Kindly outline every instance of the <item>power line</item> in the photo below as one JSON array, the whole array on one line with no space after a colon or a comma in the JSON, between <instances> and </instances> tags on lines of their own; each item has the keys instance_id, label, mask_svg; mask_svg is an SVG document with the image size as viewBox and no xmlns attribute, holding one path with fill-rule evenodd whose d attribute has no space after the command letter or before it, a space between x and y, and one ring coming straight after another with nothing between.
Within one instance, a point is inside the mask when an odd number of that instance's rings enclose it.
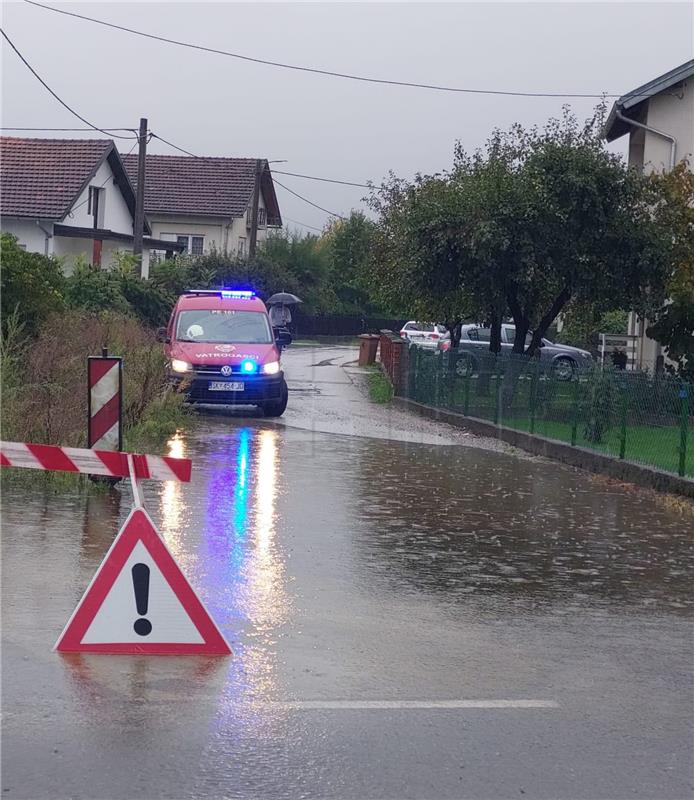
<instances>
[{"instance_id":1,"label":"power line","mask_svg":"<svg viewBox=\"0 0 694 800\"><path fill-rule=\"evenodd\" d=\"M278 170L272 170L273 174L279 174L324 182L356 187L371 188L369 184L348 181L314 176Z\"/></svg>"},{"instance_id":2,"label":"power line","mask_svg":"<svg viewBox=\"0 0 694 800\"><path fill-rule=\"evenodd\" d=\"M330 215L341 219L345 219L345 217L322 207L314 203L278 181L276 178L273 178L274 183L308 204ZM152 132L150 137L156 138L175 149L194 158L201 158L201 157L187 150L176 145L153 132Z\"/></svg>"},{"instance_id":3,"label":"power line","mask_svg":"<svg viewBox=\"0 0 694 800\"><path fill-rule=\"evenodd\" d=\"M7 131L22 131L53 132L85 132L95 130L91 127L69 128L44 127L46 128L36 127L12 127L0 126L0 130ZM98 129L103 132L118 131L133 131L136 129L130 128L105 128Z\"/></svg>"},{"instance_id":4,"label":"power line","mask_svg":"<svg viewBox=\"0 0 694 800\"><path fill-rule=\"evenodd\" d=\"M34 76L57 101L72 114L92 129L103 133L109 135L108 131L92 124L78 113L59 97L31 66L14 44L6 33L4 29L0 28L0 32L19 58ZM138 138L136 137L112 134L116 138L127 139Z\"/></svg>"},{"instance_id":5,"label":"power line","mask_svg":"<svg viewBox=\"0 0 694 800\"><path fill-rule=\"evenodd\" d=\"M323 232L323 229L313 226L287 217L283 217L285 221L290 222L321 233Z\"/></svg>"},{"instance_id":6,"label":"power line","mask_svg":"<svg viewBox=\"0 0 694 800\"><path fill-rule=\"evenodd\" d=\"M377 78L285 63L254 57L174 39L119 25L81 14L50 6L31 0L25 0L26 3L57 13L91 22L107 27L161 42L269 66L368 83L459 93L524 97L575 98L590 98L597 99L618 97L621 95L604 93L566 93L532 92L466 88Z\"/></svg>"},{"instance_id":7,"label":"power line","mask_svg":"<svg viewBox=\"0 0 694 800\"><path fill-rule=\"evenodd\" d=\"M195 158L199 158L201 157L187 150L176 145L160 136L155 133L153 133L150 135L154 138L158 139L173 148L187 155L191 156Z\"/></svg>"},{"instance_id":8,"label":"power line","mask_svg":"<svg viewBox=\"0 0 694 800\"><path fill-rule=\"evenodd\" d=\"M346 217L331 211L320 206L316 204L294 191L285 186L281 183L275 178L273 183L275 183L288 192L312 206L332 216L338 217L340 219L346 219Z\"/></svg>"}]
</instances>

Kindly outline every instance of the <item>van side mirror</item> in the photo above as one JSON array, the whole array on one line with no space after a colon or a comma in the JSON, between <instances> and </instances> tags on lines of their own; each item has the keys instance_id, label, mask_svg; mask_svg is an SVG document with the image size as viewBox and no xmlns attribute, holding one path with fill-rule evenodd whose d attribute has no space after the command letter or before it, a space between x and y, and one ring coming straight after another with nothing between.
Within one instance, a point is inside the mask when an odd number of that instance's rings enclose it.
<instances>
[{"instance_id":1,"label":"van side mirror","mask_svg":"<svg viewBox=\"0 0 694 800\"><path fill-rule=\"evenodd\" d=\"M293 339L292 335L287 328L280 328L276 330L275 336L275 340L278 346L282 348L288 346L292 343Z\"/></svg>"},{"instance_id":2,"label":"van side mirror","mask_svg":"<svg viewBox=\"0 0 694 800\"><path fill-rule=\"evenodd\" d=\"M157 341L164 343L170 343L170 338L167 334L167 327L161 327L157 329L156 336Z\"/></svg>"}]
</instances>

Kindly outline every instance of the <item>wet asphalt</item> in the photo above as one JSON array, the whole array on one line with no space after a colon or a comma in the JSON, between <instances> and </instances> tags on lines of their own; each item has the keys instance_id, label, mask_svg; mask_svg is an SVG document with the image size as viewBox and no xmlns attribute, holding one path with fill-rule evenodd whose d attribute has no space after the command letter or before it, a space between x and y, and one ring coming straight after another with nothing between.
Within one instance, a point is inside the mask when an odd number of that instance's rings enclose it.
<instances>
[{"instance_id":1,"label":"wet asphalt","mask_svg":"<svg viewBox=\"0 0 694 800\"><path fill-rule=\"evenodd\" d=\"M146 485L146 505L169 547L233 647L233 658L56 655L51 648L131 507L127 487L101 494L8 483L2 502L2 788L6 798L455 798L670 799L694 798L693 637L694 516L661 497L516 452L456 430L369 403L351 350L294 348L284 358L291 389L287 415L278 421L237 413L201 413L193 432L170 440L168 453L194 459L193 482Z\"/></svg>"}]
</instances>

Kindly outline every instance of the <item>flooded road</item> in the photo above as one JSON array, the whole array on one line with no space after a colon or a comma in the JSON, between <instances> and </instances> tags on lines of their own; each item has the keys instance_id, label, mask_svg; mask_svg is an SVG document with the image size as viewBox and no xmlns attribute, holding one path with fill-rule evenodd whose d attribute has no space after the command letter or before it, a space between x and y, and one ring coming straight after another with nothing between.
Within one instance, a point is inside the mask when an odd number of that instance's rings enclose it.
<instances>
[{"instance_id":1,"label":"flooded road","mask_svg":"<svg viewBox=\"0 0 694 800\"><path fill-rule=\"evenodd\" d=\"M169 454L193 458L193 482L146 485L146 506L172 552L232 646L232 658L57 655L50 650L131 507L127 486L104 495L7 486L3 499L3 796L10 798L623 798L681 799L694 796L692 704L694 519L650 495L542 460L522 456L429 422L370 406L360 394L359 378L342 367L354 354L297 350L289 353L290 407L281 421L216 413L202 416L194 432L169 441Z\"/></svg>"}]
</instances>

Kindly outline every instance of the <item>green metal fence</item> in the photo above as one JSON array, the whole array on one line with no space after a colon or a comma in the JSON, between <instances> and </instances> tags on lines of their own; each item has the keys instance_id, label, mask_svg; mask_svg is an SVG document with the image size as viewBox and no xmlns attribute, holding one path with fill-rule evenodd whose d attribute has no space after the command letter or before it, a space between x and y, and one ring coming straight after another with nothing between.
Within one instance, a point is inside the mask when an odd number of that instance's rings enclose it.
<instances>
[{"instance_id":1,"label":"green metal fence","mask_svg":"<svg viewBox=\"0 0 694 800\"><path fill-rule=\"evenodd\" d=\"M413 346L410 351L408 378L403 392L411 399L512 428L594 450L684 476L694 476L694 386L669 375L622 371L600 366L578 370L568 379L555 373L550 362L516 356L483 354L470 358Z\"/></svg>"}]
</instances>

